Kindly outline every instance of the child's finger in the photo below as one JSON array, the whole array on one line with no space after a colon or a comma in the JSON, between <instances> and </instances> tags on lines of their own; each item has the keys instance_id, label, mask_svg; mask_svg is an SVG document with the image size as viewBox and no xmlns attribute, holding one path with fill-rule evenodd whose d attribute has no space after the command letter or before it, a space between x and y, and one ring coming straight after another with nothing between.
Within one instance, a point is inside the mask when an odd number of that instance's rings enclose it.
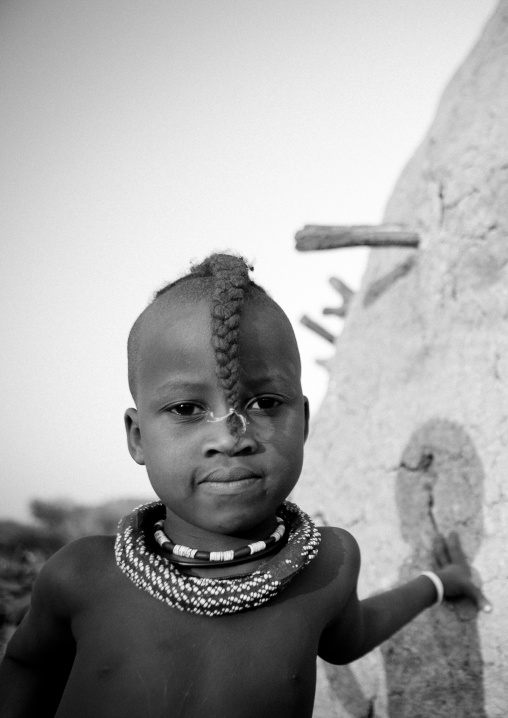
<instances>
[{"instance_id":1,"label":"child's finger","mask_svg":"<svg viewBox=\"0 0 508 718\"><path fill-rule=\"evenodd\" d=\"M468 566L468 561L466 556L462 548L459 535L456 531L452 531L449 535L447 544L448 550L450 556L451 562L464 566Z\"/></svg>"},{"instance_id":2,"label":"child's finger","mask_svg":"<svg viewBox=\"0 0 508 718\"><path fill-rule=\"evenodd\" d=\"M492 606L486 598L482 592L480 588L471 583L470 584L467 593L468 597L473 601L479 611L483 611L489 613L492 611Z\"/></svg>"},{"instance_id":3,"label":"child's finger","mask_svg":"<svg viewBox=\"0 0 508 718\"><path fill-rule=\"evenodd\" d=\"M446 542L444 538L441 534L437 534L434 539L433 544L433 549L434 555L438 568L442 568L449 564L451 560L448 551Z\"/></svg>"}]
</instances>

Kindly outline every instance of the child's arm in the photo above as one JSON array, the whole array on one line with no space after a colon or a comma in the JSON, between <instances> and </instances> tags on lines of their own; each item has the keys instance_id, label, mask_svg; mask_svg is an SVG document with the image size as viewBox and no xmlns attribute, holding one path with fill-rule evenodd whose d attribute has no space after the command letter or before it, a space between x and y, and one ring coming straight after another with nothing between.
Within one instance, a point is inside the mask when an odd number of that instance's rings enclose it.
<instances>
[{"instance_id":1,"label":"child's arm","mask_svg":"<svg viewBox=\"0 0 508 718\"><path fill-rule=\"evenodd\" d=\"M0 670L0 718L20 718L53 716L60 700L74 657L74 643L67 618L67 609L65 597L65 585L69 578L68 571L61 571L65 563L64 557L57 555L44 566L35 582L30 609L9 643Z\"/></svg>"},{"instance_id":2,"label":"child's arm","mask_svg":"<svg viewBox=\"0 0 508 718\"><path fill-rule=\"evenodd\" d=\"M350 577L353 587L349 598L340 614L325 630L320 641L319 654L326 661L336 664L350 663L364 655L389 638L425 609L433 605L437 599L436 587L427 576L421 575L404 585L361 601L357 598L356 583L360 565L360 554L356 542L350 537L351 545L347 547L351 552ZM478 608L489 612L491 608L481 592L471 581L471 571L461 550L457 535L452 534L448 543L449 555L446 549L446 545L441 538L436 550L436 559L441 568L435 572L443 584L445 598L469 597Z\"/></svg>"}]
</instances>

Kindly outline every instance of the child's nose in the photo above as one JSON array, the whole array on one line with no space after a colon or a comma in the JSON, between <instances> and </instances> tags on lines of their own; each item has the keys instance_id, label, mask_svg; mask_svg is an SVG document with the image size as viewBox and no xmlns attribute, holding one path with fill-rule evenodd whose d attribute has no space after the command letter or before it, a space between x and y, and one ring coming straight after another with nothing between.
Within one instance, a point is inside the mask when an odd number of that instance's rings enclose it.
<instances>
[{"instance_id":1,"label":"child's nose","mask_svg":"<svg viewBox=\"0 0 508 718\"><path fill-rule=\"evenodd\" d=\"M218 453L226 454L230 456L243 455L248 455L254 453L257 448L257 443L250 431L247 424L245 432L237 436L231 435L227 420L211 423L203 446L203 454L208 457Z\"/></svg>"}]
</instances>

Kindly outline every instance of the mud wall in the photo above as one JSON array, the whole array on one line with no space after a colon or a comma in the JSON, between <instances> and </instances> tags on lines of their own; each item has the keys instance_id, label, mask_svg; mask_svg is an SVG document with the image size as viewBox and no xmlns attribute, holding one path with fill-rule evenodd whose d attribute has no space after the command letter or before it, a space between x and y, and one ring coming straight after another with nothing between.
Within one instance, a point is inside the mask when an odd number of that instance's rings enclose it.
<instances>
[{"instance_id":1,"label":"mud wall","mask_svg":"<svg viewBox=\"0 0 508 718\"><path fill-rule=\"evenodd\" d=\"M354 299L330 367L330 386L308 442L304 474L295 493L296 500L319 520L350 529L361 545L363 562L359 591L363 597L416 575L432 564L432 539L436 532L457 531L495 612L477 616L465 605L433 607L381 648L347 668L320 665L315 718L405 717L505 718L508 704L508 587L508 144L508 0L502 0L477 44L446 89L427 137L402 173L386 209L385 222L403 225L421 234L419 249L373 249L361 289Z\"/></svg>"}]
</instances>

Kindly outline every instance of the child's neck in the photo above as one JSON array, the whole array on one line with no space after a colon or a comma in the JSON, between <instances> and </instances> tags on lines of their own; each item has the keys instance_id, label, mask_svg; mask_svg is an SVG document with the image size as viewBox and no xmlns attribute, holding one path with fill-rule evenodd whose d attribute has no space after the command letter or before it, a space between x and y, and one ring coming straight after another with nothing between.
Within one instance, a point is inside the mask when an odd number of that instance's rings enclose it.
<instances>
[{"instance_id":1,"label":"child's neck","mask_svg":"<svg viewBox=\"0 0 508 718\"><path fill-rule=\"evenodd\" d=\"M164 532L174 542L182 545L207 551L226 551L235 550L255 541L265 540L278 526L275 514L249 530L233 535L210 531L206 529L189 523L166 507L166 518L164 522ZM262 556L257 559L234 565L213 565L195 568L191 566L179 567L184 572L199 576L211 578L225 577L252 573L262 566L271 556L278 552L279 546L268 556Z\"/></svg>"},{"instance_id":2,"label":"child's neck","mask_svg":"<svg viewBox=\"0 0 508 718\"><path fill-rule=\"evenodd\" d=\"M211 551L225 551L239 548L247 543L265 539L278 526L275 513L250 529L229 534L211 530L191 524L174 513L166 507L166 517L164 523L164 532L175 543Z\"/></svg>"}]
</instances>

